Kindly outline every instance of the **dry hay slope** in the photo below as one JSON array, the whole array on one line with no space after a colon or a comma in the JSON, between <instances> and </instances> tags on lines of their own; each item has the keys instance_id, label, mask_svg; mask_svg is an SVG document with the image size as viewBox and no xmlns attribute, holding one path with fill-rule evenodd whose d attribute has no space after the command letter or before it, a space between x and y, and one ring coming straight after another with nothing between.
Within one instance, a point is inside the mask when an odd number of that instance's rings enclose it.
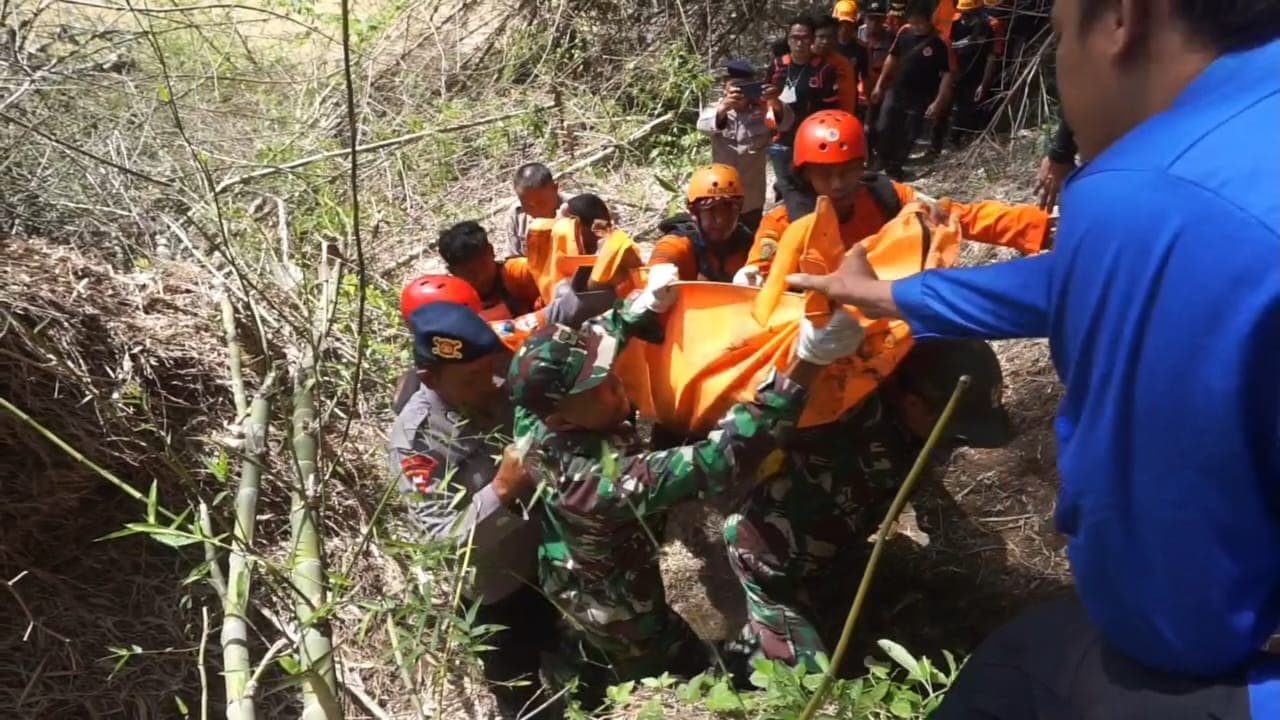
<instances>
[{"instance_id":1,"label":"dry hay slope","mask_svg":"<svg viewBox=\"0 0 1280 720\"><path fill-rule=\"evenodd\" d=\"M109 682L113 664L108 648L137 644L151 650L187 648L192 631L180 581L198 561L137 538L95 543L95 539L143 517L143 508L8 413L0 413L0 579L10 582L9 592L0 593L0 706L20 717L61 718L128 716L147 717L147 709L163 702L171 711L173 695L196 684L194 664L160 654L135 657ZM228 396L220 382L224 352L207 318L212 305L189 268L176 263L124 276L64 249L30 240L6 245L0 290L0 395L79 451L143 490L157 482L162 500L176 500L182 491L183 465L195 459L193 439L206 432Z\"/></svg>"}]
</instances>

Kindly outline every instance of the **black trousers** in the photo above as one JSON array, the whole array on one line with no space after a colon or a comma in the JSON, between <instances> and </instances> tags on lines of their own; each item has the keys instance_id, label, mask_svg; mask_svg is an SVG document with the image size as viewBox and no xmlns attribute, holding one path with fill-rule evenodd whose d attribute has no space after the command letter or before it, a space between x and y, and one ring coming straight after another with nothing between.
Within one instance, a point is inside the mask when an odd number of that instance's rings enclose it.
<instances>
[{"instance_id":1,"label":"black trousers","mask_svg":"<svg viewBox=\"0 0 1280 720\"><path fill-rule=\"evenodd\" d=\"M1087 615L1078 598L1074 595L1035 607L987 638L968 662L939 709L930 716L932 720L1251 720L1249 693L1243 675L1212 680L1176 676L1147 668L1111 649Z\"/></svg>"},{"instance_id":2,"label":"black trousers","mask_svg":"<svg viewBox=\"0 0 1280 720\"><path fill-rule=\"evenodd\" d=\"M989 103L979 103L974 99L980 84L980 78L975 82L958 83L955 89L955 96L952 119L951 141L957 145L966 144L985 129L990 119Z\"/></svg>"},{"instance_id":3,"label":"black trousers","mask_svg":"<svg viewBox=\"0 0 1280 720\"><path fill-rule=\"evenodd\" d=\"M900 173L916 138L923 134L926 122L925 112L933 101L933 96L921 93L903 93L895 89L887 95L878 114L876 131L882 167L891 175ZM933 122L931 134L931 146L933 150L941 152L946 136L946 118L940 117Z\"/></svg>"},{"instance_id":4,"label":"black trousers","mask_svg":"<svg viewBox=\"0 0 1280 720\"><path fill-rule=\"evenodd\" d=\"M563 706L559 701L536 715L528 715L555 694L552 689L544 687L539 673L544 655L558 651L557 608L534 587L525 587L496 602L479 607L474 625L499 625L505 627L483 641L493 649L480 654L484 675L497 701L500 717L507 718L527 717L548 720L563 717Z\"/></svg>"}]
</instances>

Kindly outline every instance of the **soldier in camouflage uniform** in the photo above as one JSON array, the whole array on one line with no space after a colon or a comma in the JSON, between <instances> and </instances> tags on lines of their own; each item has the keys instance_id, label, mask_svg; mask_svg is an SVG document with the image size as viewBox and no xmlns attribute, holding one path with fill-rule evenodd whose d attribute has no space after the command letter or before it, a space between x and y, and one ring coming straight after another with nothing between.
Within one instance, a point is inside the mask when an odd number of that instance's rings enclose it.
<instances>
[{"instance_id":1,"label":"soldier in camouflage uniform","mask_svg":"<svg viewBox=\"0 0 1280 720\"><path fill-rule=\"evenodd\" d=\"M1000 364L989 346L980 341L918 341L894 374L877 391L835 423L802 431L787 446L785 459L765 471L772 476L751 495L741 512L729 517L724 530L730 561L747 597L748 623L739 642L731 645L735 671L750 667L744 660L757 655L818 669L817 656L825 651L821 636L810 619L818 608L808 586L818 579L829 578L844 554L865 548L867 537L875 531L960 376L968 373L974 381L952 418L950 440L974 447L998 447L1011 438L1009 418L1000 403L1002 384ZM841 576L860 569L839 568Z\"/></svg>"},{"instance_id":2,"label":"soldier in camouflage uniform","mask_svg":"<svg viewBox=\"0 0 1280 720\"><path fill-rule=\"evenodd\" d=\"M753 402L734 406L704 442L663 451L643 452L633 429L624 421L631 405L610 366L627 338L653 330L653 318L670 299L646 294L639 299L576 332L564 327L544 329L530 338L513 359L507 385L517 408L516 434L531 438L535 446L526 465L541 484L543 537L539 552L539 575L543 589L567 617L579 636L607 655L618 680L670 672L690 675L706 669L707 655L688 625L667 606L658 563L658 542L667 511L678 501L724 492L753 474L797 420L806 397L803 389L824 365L856 351L863 332L847 315L820 330L805 322L793 366L764 383Z\"/></svg>"}]
</instances>

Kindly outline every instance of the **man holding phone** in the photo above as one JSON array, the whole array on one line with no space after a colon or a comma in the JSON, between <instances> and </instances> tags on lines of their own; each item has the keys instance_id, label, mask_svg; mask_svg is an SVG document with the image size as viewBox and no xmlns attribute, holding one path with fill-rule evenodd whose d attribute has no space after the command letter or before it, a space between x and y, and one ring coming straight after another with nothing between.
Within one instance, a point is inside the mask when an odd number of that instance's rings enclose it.
<instances>
[{"instance_id":1,"label":"man holding phone","mask_svg":"<svg viewBox=\"0 0 1280 720\"><path fill-rule=\"evenodd\" d=\"M743 198L740 222L754 233L761 220L766 194L766 171L769 145L775 132L786 132L794 125L794 116L790 108L779 101L780 88L759 80L756 68L747 60L732 60L727 63L722 74L722 96L716 103L703 109L697 124L698 129L712 138L712 162L728 165L737 170L742 184Z\"/></svg>"}]
</instances>

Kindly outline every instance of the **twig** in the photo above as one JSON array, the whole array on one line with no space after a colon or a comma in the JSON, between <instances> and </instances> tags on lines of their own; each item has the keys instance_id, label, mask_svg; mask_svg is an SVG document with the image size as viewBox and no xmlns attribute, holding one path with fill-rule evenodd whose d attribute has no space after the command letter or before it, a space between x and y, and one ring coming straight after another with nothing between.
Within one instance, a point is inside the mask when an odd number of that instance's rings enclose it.
<instances>
[{"instance_id":1,"label":"twig","mask_svg":"<svg viewBox=\"0 0 1280 720\"><path fill-rule=\"evenodd\" d=\"M28 622L22 638L23 642L27 642L33 629L38 626L46 632L65 643L71 643L70 639L49 629L42 624L35 620L28 607L14 586L27 575L28 571L24 570L13 578L3 583L18 604Z\"/></svg>"},{"instance_id":2,"label":"twig","mask_svg":"<svg viewBox=\"0 0 1280 720\"><path fill-rule=\"evenodd\" d=\"M4 112L0 112L0 120L23 128L57 146L73 153L81 155L104 165L114 168L131 176L158 186L173 190L178 188L169 181L159 179L115 162L89 151L59 139L41 130L35 126L24 122Z\"/></svg>"},{"instance_id":3,"label":"twig","mask_svg":"<svg viewBox=\"0 0 1280 720\"><path fill-rule=\"evenodd\" d=\"M356 683L350 682L346 672L344 670L342 680L342 685L353 699L378 720L393 720L393 716L365 692L359 681L358 675Z\"/></svg>"},{"instance_id":4,"label":"twig","mask_svg":"<svg viewBox=\"0 0 1280 720\"><path fill-rule=\"evenodd\" d=\"M350 23L350 0L340 0L344 80L346 85L346 109L349 134L349 173L351 213L351 232L356 252L357 295L355 363L352 373L350 396L350 412L347 413L338 446L344 446L349 436L356 410L359 406L359 397L365 352L368 340L365 332L367 284L364 249L361 232L358 172L359 144L359 125L356 112L355 95L351 56ZM341 283L341 276L335 282L335 287Z\"/></svg>"},{"instance_id":5,"label":"twig","mask_svg":"<svg viewBox=\"0 0 1280 720\"><path fill-rule=\"evenodd\" d=\"M287 14L274 11L264 7L257 7L230 3L202 5L191 5L167 8L143 8L135 10L134 8L88 2L84 0L58 0L64 4L124 12L131 11L157 15L169 13L186 13L210 10L237 10L265 14L295 24L304 29L336 44L338 41L317 27L309 25Z\"/></svg>"},{"instance_id":6,"label":"twig","mask_svg":"<svg viewBox=\"0 0 1280 720\"><path fill-rule=\"evenodd\" d=\"M932 430L903 483L897 492L880 526L873 549L865 567L853 602L850 608L837 645L819 685L801 713L798 720L811 720L822 705L838 672L872 581L890 530L908 500L919 478L927 467L931 454L949 423L959 400L971 383L970 375L961 375L946 405L935 422Z\"/></svg>"},{"instance_id":7,"label":"twig","mask_svg":"<svg viewBox=\"0 0 1280 720\"><path fill-rule=\"evenodd\" d=\"M228 366L237 421L245 417L248 413L248 402L242 373L241 350L238 337L233 306L228 297L223 297L221 301L222 320L228 352Z\"/></svg>"},{"instance_id":8,"label":"twig","mask_svg":"<svg viewBox=\"0 0 1280 720\"><path fill-rule=\"evenodd\" d=\"M555 104L546 104L456 125L411 133L390 139L358 146L355 152L366 152L405 145L436 135L453 133L502 121L534 112L553 109ZM264 167L252 172L226 179L217 185L215 191L220 192L237 185L250 181L297 169L320 161L349 155L352 151L350 147L316 154L276 166Z\"/></svg>"},{"instance_id":9,"label":"twig","mask_svg":"<svg viewBox=\"0 0 1280 720\"><path fill-rule=\"evenodd\" d=\"M621 147L626 146L646 138L675 119L675 113L668 113L648 123L623 140L611 143L595 153L559 171L555 174L559 177L567 176L609 157Z\"/></svg>"},{"instance_id":10,"label":"twig","mask_svg":"<svg viewBox=\"0 0 1280 720\"><path fill-rule=\"evenodd\" d=\"M208 720L209 688L206 664L206 654L207 640L209 633L209 613L207 605L202 605L202 631L198 655L198 667L201 689L200 720Z\"/></svg>"},{"instance_id":11,"label":"twig","mask_svg":"<svg viewBox=\"0 0 1280 720\"><path fill-rule=\"evenodd\" d=\"M199 519L202 537L205 538L203 544L205 552L206 563L209 568L209 581L219 599L225 602L227 590L225 578L222 572L218 557L217 546L213 541L214 535L211 518L207 505L202 499L199 504Z\"/></svg>"}]
</instances>

